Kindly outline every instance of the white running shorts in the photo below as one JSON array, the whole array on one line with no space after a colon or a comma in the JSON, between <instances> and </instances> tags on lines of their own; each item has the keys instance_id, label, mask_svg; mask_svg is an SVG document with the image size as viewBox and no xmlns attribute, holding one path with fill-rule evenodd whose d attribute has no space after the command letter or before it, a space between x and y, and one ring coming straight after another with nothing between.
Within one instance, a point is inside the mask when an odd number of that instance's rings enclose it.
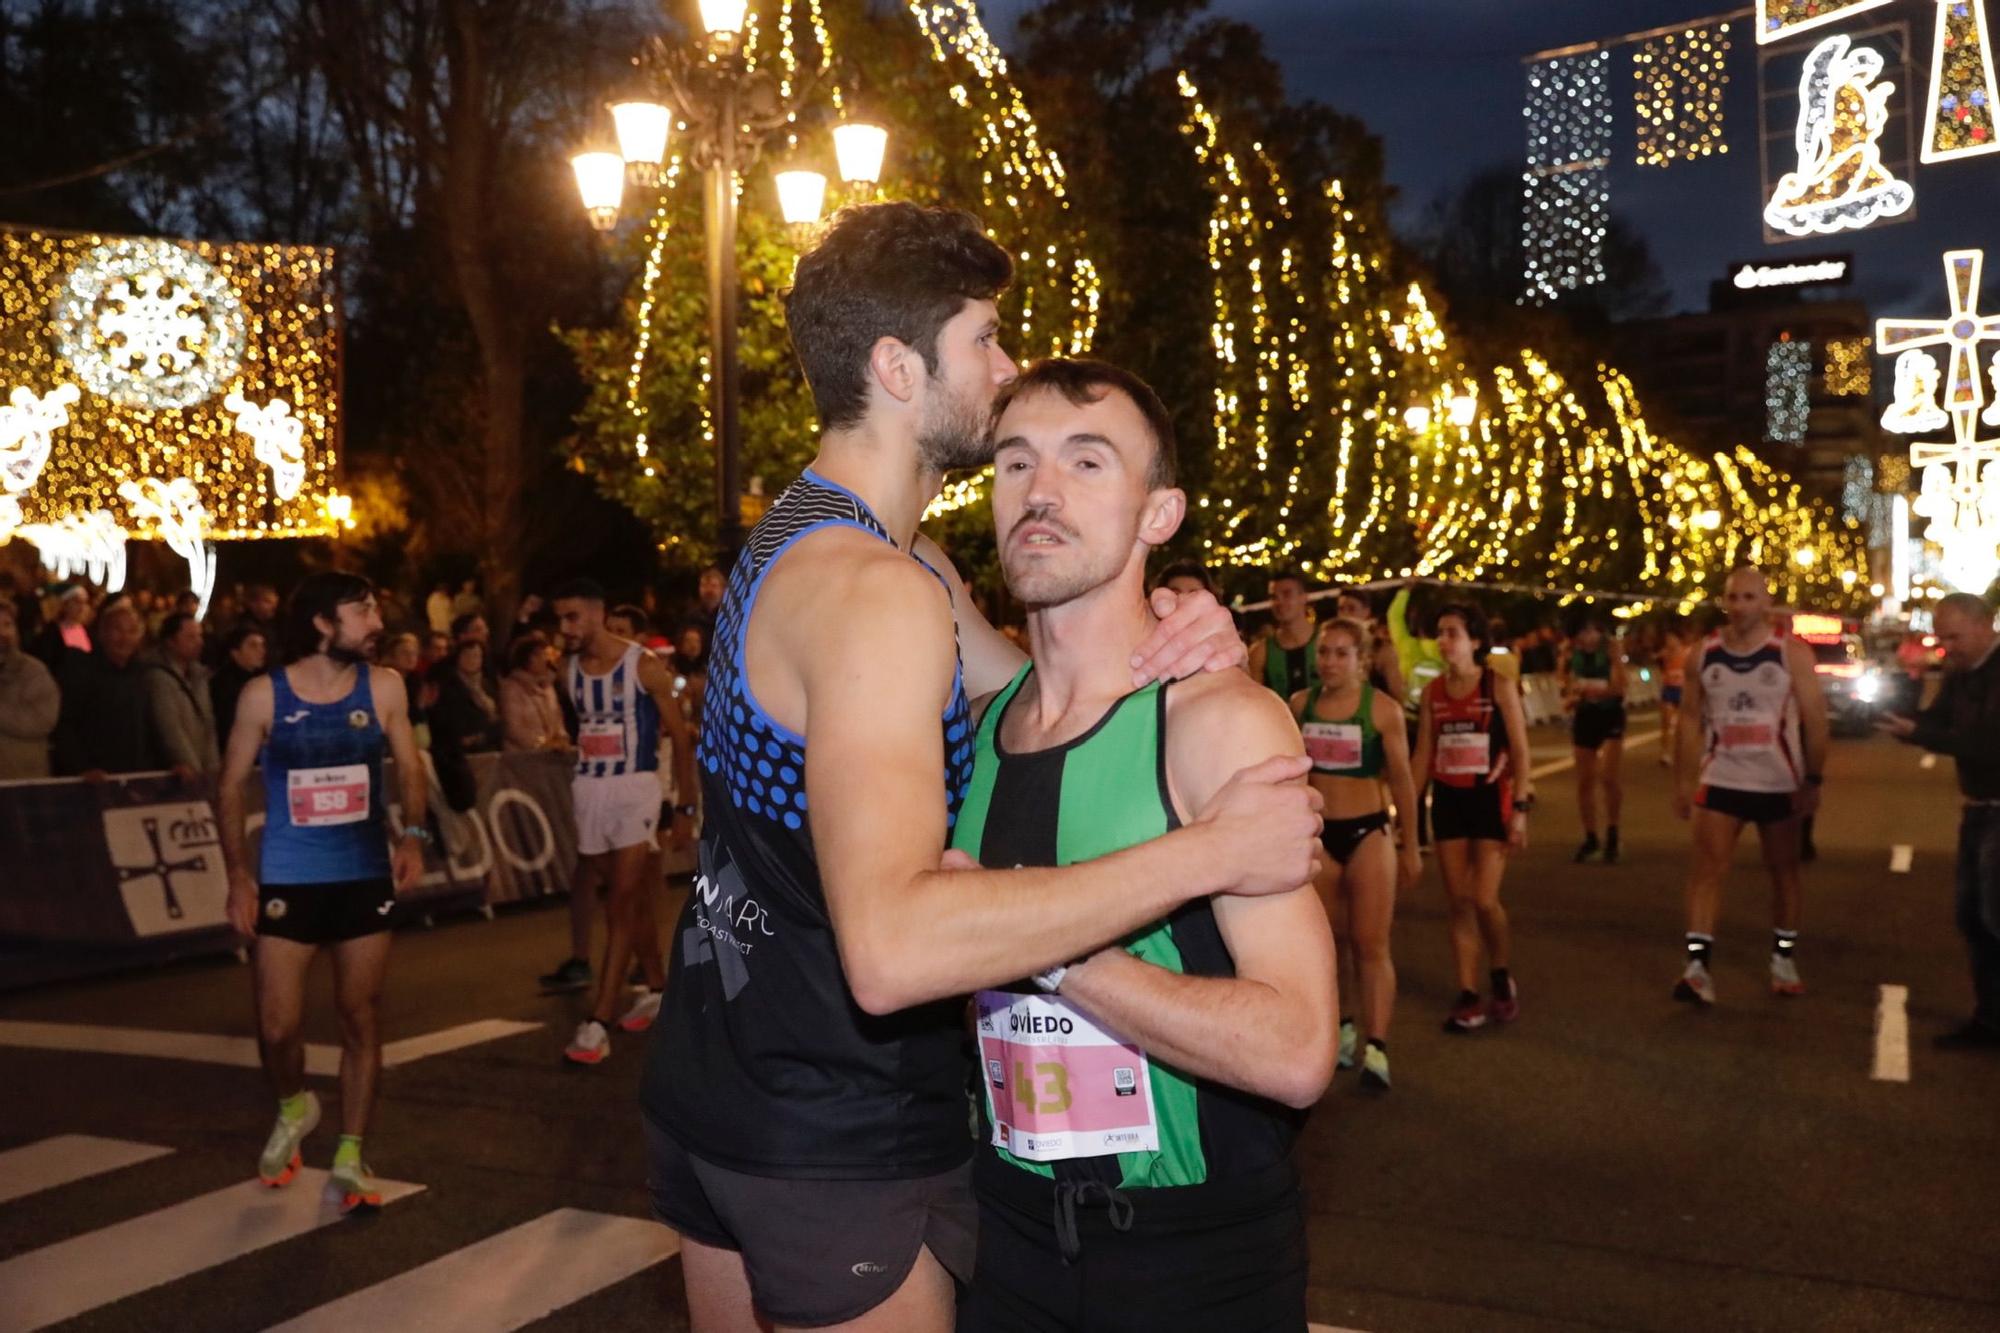
<instances>
[{"instance_id":1,"label":"white running shorts","mask_svg":"<svg viewBox=\"0 0 2000 1333\"><path fill-rule=\"evenodd\" d=\"M639 845L655 848L655 833L661 808L661 788L656 772L642 771L603 777L578 776L573 779L573 799L580 855L597 855Z\"/></svg>"}]
</instances>

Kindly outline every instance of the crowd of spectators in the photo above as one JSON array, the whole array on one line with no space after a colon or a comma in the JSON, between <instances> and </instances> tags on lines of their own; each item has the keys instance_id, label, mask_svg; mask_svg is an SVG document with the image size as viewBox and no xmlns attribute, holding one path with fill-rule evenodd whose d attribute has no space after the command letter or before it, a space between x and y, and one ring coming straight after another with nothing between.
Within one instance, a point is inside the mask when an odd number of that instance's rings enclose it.
<instances>
[{"instance_id":1,"label":"crowd of spectators","mask_svg":"<svg viewBox=\"0 0 2000 1333\"><path fill-rule=\"evenodd\" d=\"M247 682L276 665L280 590L263 583L226 590L202 619L196 597L137 588L106 595L81 582L36 587L13 571L0 570L0 782L171 770L186 780L213 779L236 716L238 699ZM418 610L382 593L384 619L391 627L376 644L376 661L404 674L419 743L429 751L448 800L470 804L471 779L467 756L483 752L563 749L572 742L574 715L561 686L562 650L554 612L539 595L524 596L498 642L475 580L437 585ZM698 692L724 580L713 568L702 575L697 600L661 634L658 594L648 588L626 611L635 637L668 658Z\"/></svg>"}]
</instances>

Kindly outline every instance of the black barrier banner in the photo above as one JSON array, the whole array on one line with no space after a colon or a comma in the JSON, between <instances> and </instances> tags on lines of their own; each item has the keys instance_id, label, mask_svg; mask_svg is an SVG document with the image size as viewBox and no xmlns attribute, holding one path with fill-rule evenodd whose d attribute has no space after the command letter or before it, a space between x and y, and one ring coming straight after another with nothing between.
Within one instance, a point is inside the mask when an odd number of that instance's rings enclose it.
<instances>
[{"instance_id":1,"label":"black barrier banner","mask_svg":"<svg viewBox=\"0 0 2000 1333\"><path fill-rule=\"evenodd\" d=\"M234 950L238 941L226 918L227 880L209 786L165 774L120 775L95 783L72 780L0 784L0 938L8 943L0 982L84 973L185 955ZM476 797L471 809L457 813L445 806L433 774L428 784L432 822L442 839L426 851L425 871L416 888L399 900L422 911L513 901L567 891L577 847L570 793L571 761L559 752L471 755ZM263 820L262 775L253 775L246 801L252 862ZM389 764L384 786L396 791L394 765ZM37 960L33 969L17 965L24 956ZM77 961L65 964L55 956L68 951Z\"/></svg>"}]
</instances>

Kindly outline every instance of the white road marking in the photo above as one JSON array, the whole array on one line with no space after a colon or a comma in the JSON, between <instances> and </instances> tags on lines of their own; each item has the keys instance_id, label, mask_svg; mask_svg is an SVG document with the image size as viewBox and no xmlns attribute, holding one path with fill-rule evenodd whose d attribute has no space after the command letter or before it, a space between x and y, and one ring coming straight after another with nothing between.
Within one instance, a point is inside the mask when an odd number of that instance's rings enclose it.
<instances>
[{"instance_id":1,"label":"white road marking","mask_svg":"<svg viewBox=\"0 0 2000 1333\"><path fill-rule=\"evenodd\" d=\"M1905 874L1910 872L1913 864L1914 850L1913 845L1905 844L1896 844L1892 846L1889 867L1890 873Z\"/></svg>"},{"instance_id":2,"label":"white road marking","mask_svg":"<svg viewBox=\"0 0 2000 1333\"><path fill-rule=\"evenodd\" d=\"M1560 758L1533 766L1530 771L1531 778L1537 779L1573 768L1575 764L1574 751L1572 747ZM1660 738L1658 731L1650 731L1636 736L1627 736L1623 751L1628 754L1645 745L1658 742Z\"/></svg>"},{"instance_id":3,"label":"white road marking","mask_svg":"<svg viewBox=\"0 0 2000 1333\"><path fill-rule=\"evenodd\" d=\"M173 1059L257 1069L261 1063L254 1038L90 1025L0 1020L0 1046ZM392 1066L541 1028L544 1024L506 1020L483 1020L384 1045L383 1065ZM340 1048L311 1042L306 1048L307 1074L331 1077L339 1072Z\"/></svg>"},{"instance_id":4,"label":"white road marking","mask_svg":"<svg viewBox=\"0 0 2000 1333\"><path fill-rule=\"evenodd\" d=\"M268 1333L346 1333L357 1328L422 1328L427 1333L505 1333L535 1321L676 1255L678 1235L658 1223L564 1207L274 1326Z\"/></svg>"},{"instance_id":5,"label":"white road marking","mask_svg":"<svg viewBox=\"0 0 2000 1333\"><path fill-rule=\"evenodd\" d=\"M1938 757L1935 753L1929 752L1925 752L1920 759L1920 768L1926 770L1932 769L1936 766Z\"/></svg>"},{"instance_id":6,"label":"white road marking","mask_svg":"<svg viewBox=\"0 0 2000 1333\"><path fill-rule=\"evenodd\" d=\"M1874 1056L1871 1078L1878 1081L1908 1082L1910 1077L1907 1008L1908 989L1904 986L1884 984L1880 988L1875 1028Z\"/></svg>"},{"instance_id":7,"label":"white road marking","mask_svg":"<svg viewBox=\"0 0 2000 1333\"><path fill-rule=\"evenodd\" d=\"M1316 1323L1308 1324L1308 1333L1360 1333L1362 1331Z\"/></svg>"},{"instance_id":8,"label":"white road marking","mask_svg":"<svg viewBox=\"0 0 2000 1333\"><path fill-rule=\"evenodd\" d=\"M288 1187L274 1191L254 1179L0 1262L0 1333L27 1333L340 1221L337 1203L326 1192L327 1172L303 1169ZM422 1185L381 1181L385 1205L419 1192Z\"/></svg>"},{"instance_id":9,"label":"white road marking","mask_svg":"<svg viewBox=\"0 0 2000 1333\"><path fill-rule=\"evenodd\" d=\"M0 1153L0 1203L170 1154L173 1149L140 1143L85 1135L61 1135Z\"/></svg>"}]
</instances>

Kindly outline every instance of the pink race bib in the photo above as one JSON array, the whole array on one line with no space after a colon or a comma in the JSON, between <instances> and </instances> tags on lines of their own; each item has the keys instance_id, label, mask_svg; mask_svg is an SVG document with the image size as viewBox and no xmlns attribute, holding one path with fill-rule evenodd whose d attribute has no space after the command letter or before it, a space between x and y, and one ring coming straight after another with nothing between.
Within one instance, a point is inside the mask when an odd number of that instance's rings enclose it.
<instances>
[{"instance_id":1,"label":"pink race bib","mask_svg":"<svg viewBox=\"0 0 2000 1333\"><path fill-rule=\"evenodd\" d=\"M1159 1143L1147 1057L1137 1047L1096 1025L1082 1012L1056 996L983 991L977 996L979 1044L994 1145L1024 1160L1043 1162L1135 1151L1157 1151Z\"/></svg>"},{"instance_id":2,"label":"pink race bib","mask_svg":"<svg viewBox=\"0 0 2000 1333\"><path fill-rule=\"evenodd\" d=\"M1302 727L1305 750L1315 768L1323 770L1355 769L1361 767L1363 746L1362 726L1355 723L1330 723L1307 721Z\"/></svg>"},{"instance_id":3,"label":"pink race bib","mask_svg":"<svg viewBox=\"0 0 2000 1333\"><path fill-rule=\"evenodd\" d=\"M1491 766L1490 736L1485 732L1446 732L1439 735L1437 742L1437 772L1442 775L1461 776L1484 776Z\"/></svg>"},{"instance_id":4,"label":"pink race bib","mask_svg":"<svg viewBox=\"0 0 2000 1333\"><path fill-rule=\"evenodd\" d=\"M324 768L291 770L286 777L290 821L294 827L318 827L343 825L364 821L369 817L370 789L367 765L356 764Z\"/></svg>"}]
</instances>

